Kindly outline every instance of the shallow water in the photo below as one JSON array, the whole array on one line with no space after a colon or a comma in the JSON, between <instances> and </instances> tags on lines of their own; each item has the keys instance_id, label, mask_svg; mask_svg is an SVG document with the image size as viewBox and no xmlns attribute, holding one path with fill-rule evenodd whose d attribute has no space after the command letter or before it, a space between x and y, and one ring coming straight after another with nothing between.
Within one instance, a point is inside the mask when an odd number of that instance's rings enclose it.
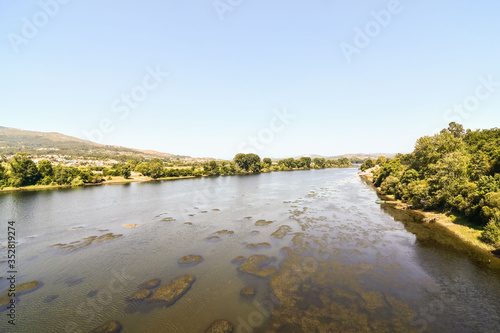
<instances>
[{"instance_id":1,"label":"shallow water","mask_svg":"<svg viewBox=\"0 0 500 333\"><path fill-rule=\"evenodd\" d=\"M329 331L356 332L416 331L443 332L500 332L500 272L458 252L428 241L422 243L409 224L395 219L375 203L377 197L373 190L358 177L355 169L328 169L144 183L4 194L0 195L1 225L6 227L7 220L16 220L18 247L18 283L40 281L42 286L18 299L16 332L87 332L113 319L123 324L123 332L202 332L216 319L226 319L234 323L238 331L300 332ZM191 289L171 307L140 304L124 300L137 291L139 284L158 277L162 285L183 274L192 274L197 278ZM268 255L278 272L271 278L260 278L237 270L238 264L230 262L237 256L249 257L256 254ZM196 265L180 265L177 260L188 254L202 255L204 260ZM239 291L246 285L254 286L258 294L251 300L241 297ZM85 237L112 234L99 242ZM280 227L287 225L285 235L272 236ZM0 234L0 246L6 245L6 231ZM5 276L7 268L4 262L0 267L0 276ZM2 317L0 331L5 331L7 321ZM1 279L1 291L7 289L7 280ZM269 243L255 248L246 245ZM223 230L235 232L216 234Z\"/></svg>"}]
</instances>

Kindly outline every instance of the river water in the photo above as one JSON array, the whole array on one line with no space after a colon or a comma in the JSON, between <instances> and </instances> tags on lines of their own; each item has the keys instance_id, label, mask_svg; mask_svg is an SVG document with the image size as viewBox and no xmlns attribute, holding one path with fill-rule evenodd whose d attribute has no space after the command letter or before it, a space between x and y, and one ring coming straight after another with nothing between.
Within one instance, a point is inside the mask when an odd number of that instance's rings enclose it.
<instances>
[{"instance_id":1,"label":"river water","mask_svg":"<svg viewBox=\"0 0 500 333\"><path fill-rule=\"evenodd\" d=\"M45 191L6 193L0 195L0 247L7 245L7 220L15 220L17 247L17 284L38 280L40 287L17 298L15 329L8 324L4 304L0 313L0 332L87 332L111 320L120 321L124 332L203 332L216 319L230 320L237 332L500 332L500 272L490 264L437 243L420 239L416 222L397 219L377 203L377 195L357 174L357 170L351 168L269 173L265 174L165 181ZM197 278L191 288L172 306L153 306L139 302L127 302L126 298L136 292L141 283L158 277L163 286L184 273ZM266 278L239 271L233 259L238 256L247 257L264 254L276 272ZM195 265L180 265L178 259L191 254L203 256L203 261ZM0 263L0 292L8 289L7 263ZM253 299L242 297L239 290L250 285L258 292ZM0 261L6 260L7 250L3 249ZM246 245L265 243L255 249ZM282 235L274 233L281 227Z\"/></svg>"}]
</instances>

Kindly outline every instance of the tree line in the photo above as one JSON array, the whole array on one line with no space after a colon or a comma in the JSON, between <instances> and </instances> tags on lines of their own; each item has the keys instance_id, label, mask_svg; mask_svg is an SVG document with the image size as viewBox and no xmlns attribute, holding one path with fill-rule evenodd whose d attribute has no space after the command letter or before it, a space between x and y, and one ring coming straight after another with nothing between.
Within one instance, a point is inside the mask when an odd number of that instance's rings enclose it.
<instances>
[{"instance_id":1,"label":"tree line","mask_svg":"<svg viewBox=\"0 0 500 333\"><path fill-rule=\"evenodd\" d=\"M496 128L483 130L465 131L462 125L451 122L448 128L433 136L425 136L417 140L414 151L404 155L400 154L392 159L367 160L361 167L362 171L372 168L374 185L380 188L381 194L394 195L396 199L400 199L418 209L446 211L465 215L472 222L483 227L482 240L491 244L500 245L500 129Z\"/></svg>"},{"instance_id":2,"label":"tree line","mask_svg":"<svg viewBox=\"0 0 500 333\"><path fill-rule=\"evenodd\" d=\"M82 186L87 183L98 183L113 177L120 177L129 178L133 172L155 179L178 177L193 177L227 175L276 171L318 169L340 167L348 167L352 165L350 160L346 158L335 160L327 160L319 158L302 157L298 159L288 158L274 162L269 158L261 159L257 154L237 154L232 161L211 161L203 163L196 162L189 166L174 166L172 162L154 158L148 161L136 159L130 160L125 163L117 163L110 166L69 166L61 164L54 165L48 159L43 159L36 162L26 154L18 153L8 160L4 157L0 162L0 188L7 187L22 187L36 185L61 185Z\"/></svg>"},{"instance_id":3,"label":"tree line","mask_svg":"<svg viewBox=\"0 0 500 333\"><path fill-rule=\"evenodd\" d=\"M80 186L86 183L98 183L102 181L102 175L93 171L91 168L81 166L79 167L67 166L60 164L54 165L48 160L41 160L36 163L25 154L17 154L7 161L4 157L0 164L0 187L18 187L34 185L67 185Z\"/></svg>"}]
</instances>

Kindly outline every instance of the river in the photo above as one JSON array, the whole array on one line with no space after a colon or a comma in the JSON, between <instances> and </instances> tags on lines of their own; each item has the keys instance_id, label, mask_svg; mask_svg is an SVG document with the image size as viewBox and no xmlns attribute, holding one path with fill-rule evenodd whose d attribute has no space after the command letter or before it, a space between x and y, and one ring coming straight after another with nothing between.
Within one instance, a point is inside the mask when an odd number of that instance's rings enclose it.
<instances>
[{"instance_id":1,"label":"river","mask_svg":"<svg viewBox=\"0 0 500 333\"><path fill-rule=\"evenodd\" d=\"M0 247L7 245L7 220L15 221L17 247L16 276L17 284L38 280L38 288L17 298L15 329L8 324L4 305L0 321L0 332L87 332L113 319L123 325L123 332L203 332L216 319L230 320L237 332L500 332L500 272L460 252L432 242L420 240L417 232L401 221L375 202L378 196L357 174L356 168L267 173L256 175L219 177L39 191L5 193L0 195ZM129 302L125 299L136 292L141 283L158 277L163 286L184 273L196 278L191 288L172 306L151 305L144 302ZM260 277L239 270L233 259L238 256L248 257L265 254L270 276ZM204 256L202 262L190 265L180 264L178 259L191 254ZM6 262L0 264L0 291L8 289ZM252 300L241 296L240 289L251 285L257 292ZM8 252L4 249L0 260L4 261Z\"/></svg>"}]
</instances>

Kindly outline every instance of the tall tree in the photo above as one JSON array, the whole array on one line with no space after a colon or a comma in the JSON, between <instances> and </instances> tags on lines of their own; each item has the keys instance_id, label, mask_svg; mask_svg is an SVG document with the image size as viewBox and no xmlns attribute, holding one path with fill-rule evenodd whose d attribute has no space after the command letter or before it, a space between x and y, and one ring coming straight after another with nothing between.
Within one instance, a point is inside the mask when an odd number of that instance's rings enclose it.
<instances>
[{"instance_id":1,"label":"tall tree","mask_svg":"<svg viewBox=\"0 0 500 333\"><path fill-rule=\"evenodd\" d=\"M246 170L244 171L259 172L261 171L261 160L259 156L255 154L251 153L247 154L239 153L235 155L234 159L233 159L235 164L241 169Z\"/></svg>"},{"instance_id":2,"label":"tall tree","mask_svg":"<svg viewBox=\"0 0 500 333\"><path fill-rule=\"evenodd\" d=\"M153 158L149 163L148 168L149 173L152 178L159 178L164 176L164 165L163 161L157 158Z\"/></svg>"},{"instance_id":3,"label":"tall tree","mask_svg":"<svg viewBox=\"0 0 500 333\"><path fill-rule=\"evenodd\" d=\"M6 184L7 180L7 174L6 169L0 160L0 186L4 186Z\"/></svg>"},{"instance_id":4,"label":"tall tree","mask_svg":"<svg viewBox=\"0 0 500 333\"><path fill-rule=\"evenodd\" d=\"M242 153L237 153L239 154L236 154L233 160L237 167L246 171L250 170L249 169L249 167L247 157L246 155Z\"/></svg>"},{"instance_id":5,"label":"tall tree","mask_svg":"<svg viewBox=\"0 0 500 333\"><path fill-rule=\"evenodd\" d=\"M246 156L248 168L251 172L257 173L261 171L261 160L259 156L255 154L251 153L250 154L246 154Z\"/></svg>"},{"instance_id":6,"label":"tall tree","mask_svg":"<svg viewBox=\"0 0 500 333\"><path fill-rule=\"evenodd\" d=\"M312 161L310 157L301 157L298 162L297 164L298 166L300 162L300 167L308 169L310 169Z\"/></svg>"},{"instance_id":7,"label":"tall tree","mask_svg":"<svg viewBox=\"0 0 500 333\"><path fill-rule=\"evenodd\" d=\"M16 185L21 186L35 185L40 178L40 174L35 163L28 157L24 154L15 154L9 162L12 170L12 174L14 179L16 179Z\"/></svg>"},{"instance_id":8,"label":"tall tree","mask_svg":"<svg viewBox=\"0 0 500 333\"><path fill-rule=\"evenodd\" d=\"M320 169L325 167L326 160L324 159L326 158L314 158L313 162L315 167Z\"/></svg>"},{"instance_id":9,"label":"tall tree","mask_svg":"<svg viewBox=\"0 0 500 333\"><path fill-rule=\"evenodd\" d=\"M455 122L451 122L447 130L451 133L457 138L462 138L464 137L466 133L462 125Z\"/></svg>"},{"instance_id":10,"label":"tall tree","mask_svg":"<svg viewBox=\"0 0 500 333\"><path fill-rule=\"evenodd\" d=\"M54 173L53 174L53 170L51 162L45 159L38 161L38 169L42 178L48 177L46 178L52 178Z\"/></svg>"},{"instance_id":11,"label":"tall tree","mask_svg":"<svg viewBox=\"0 0 500 333\"><path fill-rule=\"evenodd\" d=\"M121 171L124 178L127 179L131 176L131 165L129 164L127 164L122 166Z\"/></svg>"},{"instance_id":12,"label":"tall tree","mask_svg":"<svg viewBox=\"0 0 500 333\"><path fill-rule=\"evenodd\" d=\"M382 166L387 162L387 158L383 156L382 156L378 157L378 158L376 162L376 165Z\"/></svg>"},{"instance_id":13,"label":"tall tree","mask_svg":"<svg viewBox=\"0 0 500 333\"><path fill-rule=\"evenodd\" d=\"M149 163L145 162L141 162L143 163L139 163L135 168L135 172L137 172L145 176L149 176L150 175L149 168Z\"/></svg>"}]
</instances>

